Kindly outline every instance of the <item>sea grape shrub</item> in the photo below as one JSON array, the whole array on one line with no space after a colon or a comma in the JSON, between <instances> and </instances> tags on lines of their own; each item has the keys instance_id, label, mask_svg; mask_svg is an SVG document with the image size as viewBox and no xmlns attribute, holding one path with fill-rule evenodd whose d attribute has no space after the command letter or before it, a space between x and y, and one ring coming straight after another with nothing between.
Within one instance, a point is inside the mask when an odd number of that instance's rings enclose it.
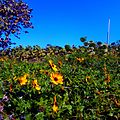
<instances>
[{"instance_id":1,"label":"sea grape shrub","mask_svg":"<svg viewBox=\"0 0 120 120\"><path fill-rule=\"evenodd\" d=\"M67 51L71 51L71 49L70 45L65 45L65 50Z\"/></svg>"},{"instance_id":2,"label":"sea grape shrub","mask_svg":"<svg viewBox=\"0 0 120 120\"><path fill-rule=\"evenodd\" d=\"M31 22L30 23L32 9L29 8L28 5L21 0L0 0L0 38L2 38L2 40L0 40L1 45L0 46L0 47L4 48L4 47L9 45L10 41L9 35L12 34L16 37L20 39L19 34L22 32L19 32L23 29L21 28L33 28L33 26ZM25 31L23 32L28 33L28 31Z\"/></svg>"}]
</instances>

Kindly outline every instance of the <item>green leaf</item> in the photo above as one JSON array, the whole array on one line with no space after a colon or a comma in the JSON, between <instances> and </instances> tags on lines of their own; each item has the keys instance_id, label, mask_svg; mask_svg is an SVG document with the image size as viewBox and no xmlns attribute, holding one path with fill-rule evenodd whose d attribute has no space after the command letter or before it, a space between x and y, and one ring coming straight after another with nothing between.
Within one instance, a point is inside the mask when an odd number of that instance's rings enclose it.
<instances>
[{"instance_id":1,"label":"green leaf","mask_svg":"<svg viewBox=\"0 0 120 120\"><path fill-rule=\"evenodd\" d=\"M3 98L4 95L1 89L0 91L0 99Z\"/></svg>"},{"instance_id":2,"label":"green leaf","mask_svg":"<svg viewBox=\"0 0 120 120\"><path fill-rule=\"evenodd\" d=\"M41 112L37 114L36 115L36 120L44 120L44 114L45 113Z\"/></svg>"},{"instance_id":3,"label":"green leaf","mask_svg":"<svg viewBox=\"0 0 120 120\"><path fill-rule=\"evenodd\" d=\"M26 115L26 120L31 120L31 114L27 114L29 115Z\"/></svg>"}]
</instances>

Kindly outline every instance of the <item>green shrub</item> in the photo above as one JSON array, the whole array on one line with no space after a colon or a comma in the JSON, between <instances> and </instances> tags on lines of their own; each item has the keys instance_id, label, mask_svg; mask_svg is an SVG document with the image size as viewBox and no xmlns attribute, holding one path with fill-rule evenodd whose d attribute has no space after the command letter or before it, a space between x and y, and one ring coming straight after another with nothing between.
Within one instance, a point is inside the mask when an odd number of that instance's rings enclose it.
<instances>
[{"instance_id":1,"label":"green shrub","mask_svg":"<svg viewBox=\"0 0 120 120\"><path fill-rule=\"evenodd\" d=\"M8 56L1 57L0 62L0 117L7 119L13 118L17 120L23 119L28 120L51 120L49 119L56 120L73 120L83 119L87 120L89 119L94 120L99 119L97 120L104 119L102 120L109 119L116 119L116 120L120 118L120 88L119 90L120 82L120 73L119 69L120 65L119 64L120 58L117 51L114 55L111 50L106 54L103 53L99 54L99 49L95 50L97 51L93 56L88 52L88 48L82 47L76 49L68 54L63 49L57 50L59 54L54 54L49 55L47 54L36 62L29 62L29 60L23 61L24 59L21 61L16 58L17 57L12 57L10 60ZM18 54L22 51L21 50L17 50ZM35 53L33 51L31 47L31 53ZM50 52L46 49L47 53ZM52 48L49 49L52 51ZM44 49L43 51L46 53ZM54 50L55 53L55 47Z\"/></svg>"}]
</instances>

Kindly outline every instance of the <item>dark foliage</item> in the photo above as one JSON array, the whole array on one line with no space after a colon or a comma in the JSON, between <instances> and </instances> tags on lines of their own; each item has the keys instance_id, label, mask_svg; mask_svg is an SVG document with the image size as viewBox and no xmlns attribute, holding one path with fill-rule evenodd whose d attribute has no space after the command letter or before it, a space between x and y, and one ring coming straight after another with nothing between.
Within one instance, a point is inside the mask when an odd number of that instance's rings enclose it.
<instances>
[{"instance_id":1,"label":"dark foliage","mask_svg":"<svg viewBox=\"0 0 120 120\"><path fill-rule=\"evenodd\" d=\"M31 21L30 23L32 9L29 8L28 5L21 0L0 0L0 48L4 49L10 45L12 44L10 37L9 39L10 34L12 34L19 39L20 39L19 34L22 32L19 32L23 29L21 28L33 28ZM25 31L25 33L28 33L28 31Z\"/></svg>"}]
</instances>

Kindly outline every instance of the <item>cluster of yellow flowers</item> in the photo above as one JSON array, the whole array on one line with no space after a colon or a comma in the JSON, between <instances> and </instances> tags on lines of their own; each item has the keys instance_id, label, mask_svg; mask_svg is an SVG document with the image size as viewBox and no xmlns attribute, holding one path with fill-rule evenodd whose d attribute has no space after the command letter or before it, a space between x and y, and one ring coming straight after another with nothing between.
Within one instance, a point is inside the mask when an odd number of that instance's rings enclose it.
<instances>
[{"instance_id":1,"label":"cluster of yellow flowers","mask_svg":"<svg viewBox=\"0 0 120 120\"><path fill-rule=\"evenodd\" d=\"M27 78L29 75L30 74L26 74L18 78L18 80L21 86L22 85L26 85L27 81L28 81ZM40 87L37 81L38 80L34 80L32 81L32 85L36 90L40 90Z\"/></svg>"},{"instance_id":2,"label":"cluster of yellow flowers","mask_svg":"<svg viewBox=\"0 0 120 120\"><path fill-rule=\"evenodd\" d=\"M56 85L61 84L63 84L63 76L57 71L59 71L57 67L53 62L52 60L49 60L49 64L52 69L54 72L50 73L52 74L47 74L46 71L42 70L39 71L43 73L44 73L50 76L51 82ZM18 80L21 86L24 85L26 85L28 81L28 79L27 79L29 76L29 74L24 74L24 75L18 78L19 79L15 78L15 80ZM32 82L32 84L33 88L34 88L39 91L41 89L40 85L39 85L37 80L35 78ZM58 108L56 100L56 96L54 96L54 102L53 107L52 107L54 112L56 113L58 110Z\"/></svg>"},{"instance_id":3,"label":"cluster of yellow flowers","mask_svg":"<svg viewBox=\"0 0 120 120\"><path fill-rule=\"evenodd\" d=\"M59 71L57 67L53 62L52 60L49 60L50 67L52 68L54 72L53 72L50 74L51 82L56 85L61 84L63 84L63 76L59 73L57 72ZM56 96L54 96L54 102L53 107L52 107L54 112L57 113L58 111L58 106L56 100ZM58 63L61 67L61 63L62 64L60 60Z\"/></svg>"},{"instance_id":4,"label":"cluster of yellow flowers","mask_svg":"<svg viewBox=\"0 0 120 120\"><path fill-rule=\"evenodd\" d=\"M0 57L0 61L3 62L7 60L7 57Z\"/></svg>"},{"instance_id":5,"label":"cluster of yellow flowers","mask_svg":"<svg viewBox=\"0 0 120 120\"><path fill-rule=\"evenodd\" d=\"M58 74L58 69L56 65L54 64L52 60L49 60L50 67L52 68L54 72L50 74L51 82L56 85L61 84L63 84L63 77L59 72Z\"/></svg>"}]
</instances>

